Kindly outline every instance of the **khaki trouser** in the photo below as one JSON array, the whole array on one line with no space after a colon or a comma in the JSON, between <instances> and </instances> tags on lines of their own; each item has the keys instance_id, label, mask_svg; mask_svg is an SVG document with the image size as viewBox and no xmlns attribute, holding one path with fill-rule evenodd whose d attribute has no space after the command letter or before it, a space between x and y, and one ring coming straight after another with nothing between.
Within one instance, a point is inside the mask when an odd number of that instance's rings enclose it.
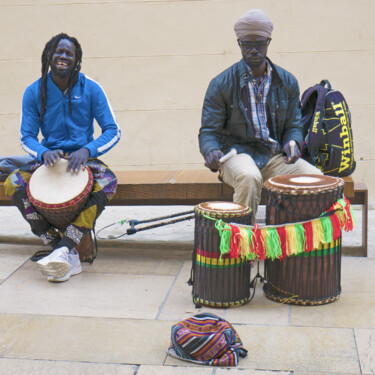
<instances>
[{"instance_id":1,"label":"khaki trouser","mask_svg":"<svg viewBox=\"0 0 375 375\"><path fill-rule=\"evenodd\" d=\"M221 176L223 181L234 188L233 201L239 203L248 205L253 211L253 217L255 217L261 197L263 182L272 177L285 174L322 174L322 172L311 164L300 158L293 164L286 164L281 154L272 155L268 163L264 168L260 170L252 158L247 154L237 154L224 163L221 170Z\"/></svg>"}]
</instances>

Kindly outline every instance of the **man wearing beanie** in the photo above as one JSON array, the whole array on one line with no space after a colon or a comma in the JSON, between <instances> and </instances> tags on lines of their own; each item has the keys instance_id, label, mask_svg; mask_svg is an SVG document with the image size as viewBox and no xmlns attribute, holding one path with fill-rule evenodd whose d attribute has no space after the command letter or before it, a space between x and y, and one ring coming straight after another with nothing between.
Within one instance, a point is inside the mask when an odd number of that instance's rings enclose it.
<instances>
[{"instance_id":1,"label":"man wearing beanie","mask_svg":"<svg viewBox=\"0 0 375 375\"><path fill-rule=\"evenodd\" d=\"M264 11L257 9L251 9L238 19L234 28L242 55L242 59L227 69L212 80L207 90L203 106L201 128L199 134L200 150L205 159L205 166L215 172L219 169L222 180L234 188L233 202L245 204L252 208L255 216L260 199L263 182L274 176L284 174L322 174L317 168L300 158L303 139L298 82L292 74L274 64L266 57L274 24ZM220 164L220 158L232 149L237 150L237 154Z\"/></svg>"}]
</instances>

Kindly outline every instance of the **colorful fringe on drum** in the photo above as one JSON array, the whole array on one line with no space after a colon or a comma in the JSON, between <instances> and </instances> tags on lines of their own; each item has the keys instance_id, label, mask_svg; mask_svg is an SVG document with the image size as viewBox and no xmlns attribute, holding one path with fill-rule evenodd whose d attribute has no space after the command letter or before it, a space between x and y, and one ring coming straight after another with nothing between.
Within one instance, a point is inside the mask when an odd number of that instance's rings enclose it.
<instances>
[{"instance_id":1,"label":"colorful fringe on drum","mask_svg":"<svg viewBox=\"0 0 375 375\"><path fill-rule=\"evenodd\" d=\"M341 230L351 231L355 223L355 219L353 211L349 201L344 197L335 203L324 213L319 218L304 222L271 226L247 226L240 224L228 224L218 219L215 225L219 232L221 238L220 247L221 255L229 254L231 258L244 257L249 260L260 259L258 260L271 259L283 259L288 256L301 254L307 252L318 249L321 244L326 244L336 240L341 237Z\"/></svg>"}]
</instances>

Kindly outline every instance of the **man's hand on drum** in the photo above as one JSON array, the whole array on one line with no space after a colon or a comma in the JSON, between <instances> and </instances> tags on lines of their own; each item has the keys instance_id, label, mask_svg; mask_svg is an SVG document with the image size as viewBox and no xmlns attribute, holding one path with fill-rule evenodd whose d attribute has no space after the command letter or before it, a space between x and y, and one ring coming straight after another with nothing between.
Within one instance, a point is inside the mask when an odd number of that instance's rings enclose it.
<instances>
[{"instance_id":1,"label":"man's hand on drum","mask_svg":"<svg viewBox=\"0 0 375 375\"><path fill-rule=\"evenodd\" d=\"M80 169L81 165L83 170L84 169L86 168L87 159L88 160L90 156L90 151L86 148L82 148L78 150L70 154L70 155L66 158L70 160L66 169L72 173L78 173Z\"/></svg>"},{"instance_id":2,"label":"man's hand on drum","mask_svg":"<svg viewBox=\"0 0 375 375\"><path fill-rule=\"evenodd\" d=\"M64 156L64 154L62 150L50 150L52 151L47 151L42 154L42 158L45 166L48 167L50 167L54 165L60 158Z\"/></svg>"},{"instance_id":3,"label":"man's hand on drum","mask_svg":"<svg viewBox=\"0 0 375 375\"><path fill-rule=\"evenodd\" d=\"M220 159L224 154L219 150L213 150L206 156L205 161L205 166L211 170L213 172L217 172L221 167Z\"/></svg>"},{"instance_id":4,"label":"man's hand on drum","mask_svg":"<svg viewBox=\"0 0 375 375\"><path fill-rule=\"evenodd\" d=\"M286 164L294 164L299 158L301 154L300 150L296 142L292 140L284 145L283 150L283 154L284 160Z\"/></svg>"}]
</instances>

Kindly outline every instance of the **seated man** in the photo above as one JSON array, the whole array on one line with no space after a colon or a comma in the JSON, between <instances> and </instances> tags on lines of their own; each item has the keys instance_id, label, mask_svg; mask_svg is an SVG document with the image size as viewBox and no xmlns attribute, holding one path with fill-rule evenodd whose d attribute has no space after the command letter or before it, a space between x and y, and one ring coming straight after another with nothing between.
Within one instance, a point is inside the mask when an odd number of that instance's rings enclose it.
<instances>
[{"instance_id":1,"label":"seated man","mask_svg":"<svg viewBox=\"0 0 375 375\"><path fill-rule=\"evenodd\" d=\"M273 64L267 56L267 49L270 43L273 24L269 17L260 9L251 9L238 19L234 28L242 55L242 59L214 78L210 83L204 101L199 139L200 150L205 159L205 166L215 172L219 169L222 180L234 188L233 201L244 204L252 208L255 216L260 199L263 182L276 175L287 174L322 174L319 170L300 158L303 141L299 95L299 88L296 78L290 73L278 66ZM233 147L238 153L224 163L220 163L219 159Z\"/></svg>"},{"instance_id":2,"label":"seated man","mask_svg":"<svg viewBox=\"0 0 375 375\"><path fill-rule=\"evenodd\" d=\"M62 33L54 37L46 44L42 56L42 77L28 87L24 94L22 105L21 130L21 143L24 150L36 159L37 166L43 163L47 167L51 167L63 156L69 157L68 171L75 174L82 168L89 167L94 177L94 186L87 202L75 220L67 227L63 236L45 219L41 216L31 204L26 193L27 183L36 166L27 165L14 172L7 179L4 186L6 195L11 197L25 219L29 222L32 232L41 238L55 250L37 263L43 274L47 276L48 281L61 282L82 271L79 256L75 248L86 234L93 228L96 220L116 191L117 181L115 176L104 163L95 158L110 150L120 140L121 132L109 102L103 90L97 83L80 72L82 55L81 46L75 38ZM94 141L94 118L102 128L102 134ZM37 139L40 131L43 137L41 142Z\"/></svg>"}]
</instances>

